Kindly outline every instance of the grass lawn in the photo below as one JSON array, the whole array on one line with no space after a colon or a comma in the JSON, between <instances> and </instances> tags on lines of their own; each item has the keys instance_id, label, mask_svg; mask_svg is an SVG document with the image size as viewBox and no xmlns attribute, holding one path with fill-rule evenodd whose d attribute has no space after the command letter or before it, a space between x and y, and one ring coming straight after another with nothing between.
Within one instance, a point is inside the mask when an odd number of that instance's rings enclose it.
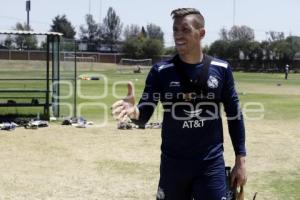
<instances>
[{"instance_id":1,"label":"grass lawn","mask_svg":"<svg viewBox=\"0 0 300 200\"><path fill-rule=\"evenodd\" d=\"M82 108L81 115L87 119L97 122L103 121L107 117L108 125L102 128L97 127L85 129L66 128L54 123L48 128L41 131L18 129L13 132L0 132L0 164L3 174L0 178L0 199L129 199L154 199L157 188L157 182L159 177L160 130L155 129L119 131L109 113L111 104L117 99L113 92L120 97L126 94L126 85L121 82L130 80L134 83L137 98L139 98L143 89L146 76L146 71L140 74L122 73L116 72L116 65L96 65L86 67L83 62L79 67L78 75L89 74L102 77L99 81L79 81L77 106ZM295 200L300 198L300 147L299 127L300 113L300 74L290 74L288 80L284 80L284 74L248 73L234 73L237 88L243 109L251 109L264 108L257 113L247 113L246 122L248 158L247 159L248 181L246 192L247 199L251 199L254 193L258 192L257 199L274 200ZM33 68L25 68L21 63L12 63L18 70L10 70L9 67L1 68L0 78L26 77L37 77L44 73ZM41 83L31 82L26 83L1 81L0 89L11 87L18 88L37 88L44 87ZM225 134L225 157L227 165L232 165L234 161L233 150L224 124ZM35 113L42 111L29 108L1 108L0 112ZM62 88L62 94L67 96L71 88L66 83ZM161 119L161 108L153 117L153 122ZM62 106L62 115L68 116L68 109ZM65 66L63 72L70 76L71 70ZM65 103L72 102L72 97L61 100ZM263 118L258 121L254 117L262 114ZM91 99L100 95L107 93L104 97ZM120 84L115 85L118 80Z\"/></svg>"}]
</instances>

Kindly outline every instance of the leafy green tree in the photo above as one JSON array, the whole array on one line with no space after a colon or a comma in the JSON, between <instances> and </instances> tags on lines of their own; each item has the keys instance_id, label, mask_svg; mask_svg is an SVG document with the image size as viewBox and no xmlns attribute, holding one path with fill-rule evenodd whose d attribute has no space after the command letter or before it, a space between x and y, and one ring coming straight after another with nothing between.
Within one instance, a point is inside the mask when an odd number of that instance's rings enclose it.
<instances>
[{"instance_id":1,"label":"leafy green tree","mask_svg":"<svg viewBox=\"0 0 300 200\"><path fill-rule=\"evenodd\" d=\"M138 37L140 33L141 28L139 27L141 26L134 24L130 24L132 25L127 25L124 29L124 34L123 32L124 36L125 40L126 40L133 37Z\"/></svg>"},{"instance_id":2,"label":"leafy green tree","mask_svg":"<svg viewBox=\"0 0 300 200\"><path fill-rule=\"evenodd\" d=\"M287 41L290 45L293 52L295 53L300 51L300 37L298 36L288 36L286 39L286 43Z\"/></svg>"},{"instance_id":3,"label":"leafy green tree","mask_svg":"<svg viewBox=\"0 0 300 200\"><path fill-rule=\"evenodd\" d=\"M249 42L248 44L249 54L249 58L252 60L261 60L263 55L262 54L262 49L260 43L256 41L252 41L254 42Z\"/></svg>"},{"instance_id":4,"label":"leafy green tree","mask_svg":"<svg viewBox=\"0 0 300 200\"><path fill-rule=\"evenodd\" d=\"M95 49L96 51L97 44L100 40L100 32L101 30L98 25L93 18L94 17L90 14L88 14L85 16L86 26L81 24L80 29L80 39L83 40L87 41L88 45L88 50L94 51Z\"/></svg>"},{"instance_id":5,"label":"leafy green tree","mask_svg":"<svg viewBox=\"0 0 300 200\"><path fill-rule=\"evenodd\" d=\"M222 27L219 33L220 39L221 40L228 41L229 40L228 36L229 38L227 29L223 27L223 29Z\"/></svg>"},{"instance_id":6,"label":"leafy green tree","mask_svg":"<svg viewBox=\"0 0 300 200\"><path fill-rule=\"evenodd\" d=\"M142 26L139 36L139 37L146 38L147 38L147 33L144 27L145 26Z\"/></svg>"},{"instance_id":7,"label":"leafy green tree","mask_svg":"<svg viewBox=\"0 0 300 200\"><path fill-rule=\"evenodd\" d=\"M230 57L230 55L228 53L228 49L230 45L231 44L227 41L223 40L218 40L214 42L210 45L209 51L208 49L208 54L215 56L219 58L221 58L225 59Z\"/></svg>"},{"instance_id":8,"label":"leafy green tree","mask_svg":"<svg viewBox=\"0 0 300 200\"><path fill-rule=\"evenodd\" d=\"M291 43L290 43L286 41L278 41L273 44L272 45L273 49L280 55L280 60L282 60L284 62L291 62L296 52L294 51L292 46Z\"/></svg>"},{"instance_id":9,"label":"leafy green tree","mask_svg":"<svg viewBox=\"0 0 300 200\"><path fill-rule=\"evenodd\" d=\"M14 37L14 39L15 47L20 50L29 49L36 49L38 44L37 37L34 35L18 35ZM23 24L18 22L15 27L14 29L17 30L21 31L25 31L32 30L30 26L28 27L26 23Z\"/></svg>"},{"instance_id":10,"label":"leafy green tree","mask_svg":"<svg viewBox=\"0 0 300 200\"><path fill-rule=\"evenodd\" d=\"M120 18L112 7L109 7L106 17L103 20L103 27L102 27L104 43L108 45L109 46L111 51L113 51L115 47L115 45L119 42L122 31L122 24Z\"/></svg>"},{"instance_id":11,"label":"leafy green tree","mask_svg":"<svg viewBox=\"0 0 300 200\"><path fill-rule=\"evenodd\" d=\"M208 54L209 48L209 46L207 45L203 46L202 49L204 54Z\"/></svg>"},{"instance_id":12,"label":"leafy green tree","mask_svg":"<svg viewBox=\"0 0 300 200\"><path fill-rule=\"evenodd\" d=\"M284 62L291 62L293 59L296 53L300 51L300 37L296 36L290 36L283 40L278 40L274 41L269 44L271 50L276 53L277 57L278 56L280 57L278 58Z\"/></svg>"},{"instance_id":13,"label":"leafy green tree","mask_svg":"<svg viewBox=\"0 0 300 200\"><path fill-rule=\"evenodd\" d=\"M124 33L125 39L122 49L124 53L132 58L152 58L152 59L162 55L164 53L163 34L160 27L154 24L150 24L146 26L146 31L144 27L141 28L137 25L126 26Z\"/></svg>"},{"instance_id":14,"label":"leafy green tree","mask_svg":"<svg viewBox=\"0 0 300 200\"><path fill-rule=\"evenodd\" d=\"M247 26L244 25L240 26L234 26L229 30L228 30L224 28L221 29L219 35L220 35L220 39L213 42L210 46L208 51L209 53L210 54L223 59L238 59L240 58L240 54L241 52L245 55L245 59L251 59L255 57L257 58L259 54L259 45L258 47L256 42L255 44L254 37L255 39L254 31L253 29Z\"/></svg>"},{"instance_id":15,"label":"leafy green tree","mask_svg":"<svg viewBox=\"0 0 300 200\"><path fill-rule=\"evenodd\" d=\"M143 54L144 58L152 58L152 59L156 57L161 56L163 52L163 45L161 41L157 39L153 39L147 38L143 43L143 48L142 46Z\"/></svg>"},{"instance_id":16,"label":"leafy green tree","mask_svg":"<svg viewBox=\"0 0 300 200\"><path fill-rule=\"evenodd\" d=\"M176 53L176 49L173 45L172 47L168 47L164 48L164 55L175 55Z\"/></svg>"},{"instance_id":17,"label":"leafy green tree","mask_svg":"<svg viewBox=\"0 0 300 200\"><path fill-rule=\"evenodd\" d=\"M122 48L122 52L126 54L128 57L137 59L148 58L153 58L151 59L161 56L163 53L163 46L160 40L147 38L139 37L133 37L124 41L123 44Z\"/></svg>"},{"instance_id":18,"label":"leafy green tree","mask_svg":"<svg viewBox=\"0 0 300 200\"><path fill-rule=\"evenodd\" d=\"M71 23L67 18L66 15L61 15L63 16L58 15L52 20L52 24L50 30L50 31L54 32L58 32L63 33L64 37L70 39L74 39L74 38L76 34L74 26Z\"/></svg>"},{"instance_id":19,"label":"leafy green tree","mask_svg":"<svg viewBox=\"0 0 300 200\"><path fill-rule=\"evenodd\" d=\"M284 32L271 31L267 31L269 32L266 32L267 38L268 36L268 41L271 42L284 40L285 38Z\"/></svg>"},{"instance_id":20,"label":"leafy green tree","mask_svg":"<svg viewBox=\"0 0 300 200\"><path fill-rule=\"evenodd\" d=\"M228 39L231 41L235 41L239 40L244 41L253 41L255 37L254 30L247 26L243 25L241 26L234 26L229 30L228 35Z\"/></svg>"},{"instance_id":21,"label":"leafy green tree","mask_svg":"<svg viewBox=\"0 0 300 200\"><path fill-rule=\"evenodd\" d=\"M9 49L11 49L13 46L14 41L11 35L9 35L5 38L4 45L5 46Z\"/></svg>"},{"instance_id":22,"label":"leafy green tree","mask_svg":"<svg viewBox=\"0 0 300 200\"><path fill-rule=\"evenodd\" d=\"M122 47L122 52L126 54L129 58L135 58L133 59L142 58L143 54L143 45L144 39L143 39L136 37L131 37L124 41Z\"/></svg>"},{"instance_id":23,"label":"leafy green tree","mask_svg":"<svg viewBox=\"0 0 300 200\"><path fill-rule=\"evenodd\" d=\"M152 23L148 24L146 28L147 36L147 37L151 39L155 39L160 40L163 45L164 41L164 34L159 26L156 25Z\"/></svg>"}]
</instances>

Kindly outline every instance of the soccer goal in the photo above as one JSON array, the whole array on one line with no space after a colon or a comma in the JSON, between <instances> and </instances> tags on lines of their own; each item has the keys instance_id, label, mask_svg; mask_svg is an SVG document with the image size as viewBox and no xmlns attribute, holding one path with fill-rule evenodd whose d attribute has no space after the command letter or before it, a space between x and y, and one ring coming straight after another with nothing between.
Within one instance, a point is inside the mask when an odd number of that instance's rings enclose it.
<instances>
[{"instance_id":1,"label":"soccer goal","mask_svg":"<svg viewBox=\"0 0 300 200\"><path fill-rule=\"evenodd\" d=\"M76 56L75 58L75 55L65 54L63 58L64 62L66 63L70 62L74 62L76 58L78 68L77 66L78 71L93 71L94 65L94 64L96 61L96 57L94 56Z\"/></svg>"},{"instance_id":2,"label":"soccer goal","mask_svg":"<svg viewBox=\"0 0 300 200\"><path fill-rule=\"evenodd\" d=\"M140 73L143 71L147 70L147 71L151 68L152 64L152 59L132 59L122 58L118 66L118 71L121 73Z\"/></svg>"}]
</instances>

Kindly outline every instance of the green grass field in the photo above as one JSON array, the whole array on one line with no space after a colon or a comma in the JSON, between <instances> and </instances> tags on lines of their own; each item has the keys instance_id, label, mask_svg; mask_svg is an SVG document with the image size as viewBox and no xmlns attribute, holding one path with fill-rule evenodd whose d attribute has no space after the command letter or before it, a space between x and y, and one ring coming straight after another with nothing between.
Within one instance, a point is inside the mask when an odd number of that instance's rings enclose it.
<instances>
[{"instance_id":1,"label":"green grass field","mask_svg":"<svg viewBox=\"0 0 300 200\"><path fill-rule=\"evenodd\" d=\"M155 195L158 176L158 166L160 137L159 130L146 130L144 135L139 131L132 133L128 131L118 132L115 127L114 121L109 113L111 104L118 99L113 96L113 85L118 81L126 81L131 80L134 84L137 98L140 98L147 72L139 74L116 72L116 65L104 64L96 64L91 67L82 63L79 67L78 75L88 74L107 77L107 95L100 99L91 99L86 96L101 96L105 90L103 78L99 81L80 81L80 97L78 97L78 108L83 104L81 115L89 120L101 123L104 119L105 109L95 106L106 105L108 122L107 128L68 133L65 129L61 134L56 132L52 135L51 130L43 136L25 133L19 133L14 136L0 136L3 143L0 143L0 150L6 152L6 145L17 143L11 149L18 149L22 140L25 145L21 151L35 152L32 147L41 153L39 159L33 160L34 168L38 166L41 161L43 153L40 151L50 152L50 156L63 154L61 159L70 160L69 166L84 180L85 176L95 176L95 181L88 178L83 184L87 189L78 189L84 198L74 197L74 199L96 199L97 195L103 197L102 199L153 199ZM234 73L237 88L243 109L257 109L257 107L245 107L252 103L258 104L264 108L257 113L247 113L246 121L248 157L248 182L246 190L246 197L250 200L254 192L258 192L258 200L264 199L293 200L299 199L300 193L300 150L299 145L300 139L299 135L300 105L300 74L290 74L288 80L284 80L284 74L248 73ZM12 66L17 66L15 70L0 68L0 77L25 77L36 76L42 73L32 68L27 69L20 64L13 63ZM68 177L69 170L50 165L61 174L65 173L66 183L71 187L64 187L64 191L68 194L77 194L72 177ZM1 88L15 87L26 88L34 88L42 86L33 82L29 83L1 82ZM225 137L225 156L227 163L231 165L233 161L232 149L228 137ZM1 107L0 112L35 113L40 111L29 108L25 109L19 108L9 110ZM120 84L115 87L115 91L120 97L126 94L126 84ZM74 167L89 164L89 160L91 169L84 174L77 172ZM12 192L22 190L6 184L5 180L0 179L0 185ZM48 195L47 191L52 191L41 186L40 196L34 196L41 199ZM51 193L53 199L67 199L66 194L58 193ZM153 121L161 120L161 108L153 117ZM2 152L1 159L11 163L8 156ZM62 94L66 94L70 91L65 84L62 88ZM37 177L33 175L37 172L30 172L38 184L41 183ZM68 116L68 109L62 108L63 115ZM70 70L65 66L63 73L70 74ZM262 119L255 121L255 117L263 115ZM71 98L67 98L62 102L71 102ZM34 192L34 189L28 186L28 191ZM98 184L102 189L95 188L94 184ZM43 171L45 177L51 176ZM14 141L21 136L20 141ZM33 137L33 143L28 137ZM37 170L45 169L41 166ZM22 155L17 159L22 160ZM39 141L43 141L39 147ZM6 180L12 180L8 176ZM55 179L52 186L55 187ZM77 159L78 155L83 156ZM228 135L226 130L224 135ZM79 141L75 141L77 136ZM72 157L73 153L76 157Z\"/></svg>"},{"instance_id":2,"label":"green grass field","mask_svg":"<svg viewBox=\"0 0 300 200\"><path fill-rule=\"evenodd\" d=\"M250 73L243 73L239 72L234 74L238 91L239 92L242 105L251 102L257 102L262 104L265 110L264 114L264 118L269 120L274 119L288 120L292 119L296 119L300 117L300 103L299 99L300 91L300 74L290 74L289 79L284 81L284 74ZM137 99L140 97L144 84L147 72L141 74L125 73L120 73L116 71L116 66L108 64L102 66L95 63L91 69L90 64L80 63L77 76L84 75L100 76L101 81L92 81L78 80L77 94L79 94L77 100L77 108L82 104L87 104L87 106L84 105L82 110L81 115L92 120L101 118L105 110L100 106L98 110L88 106L88 103L102 103L108 106L117 99L113 94L113 92L120 97L126 94L126 84L122 83L114 86L116 82L121 81L125 82L129 80L133 82L135 87ZM44 70L38 71L32 68L26 69L15 63L11 64L18 69L22 69L22 71L12 70L11 69L1 70L0 78L21 78L44 77ZM45 81L34 82L26 81L1 81L0 89L14 88L27 89L32 89L45 88ZM61 87L61 95L64 96L73 93L73 83L65 80ZM61 74L63 78L72 76L73 71L68 68L63 64ZM16 109L9 109L10 113L16 111L22 113L29 113L39 109L25 108L25 109L20 108ZM61 103L72 103L73 99L73 94L68 98L61 99ZM67 115L70 113L66 106L62 106L61 116ZM1 112L5 114L8 110L2 108ZM29 100L21 99L17 101L31 101ZM106 76L107 82L102 79ZM71 87L65 83L71 83ZM8 94L0 94L1 97ZM9 99L1 99L5 102ZM28 96L35 96L29 93ZM21 94L15 94L13 96L17 96ZM110 116L108 120L113 120ZM103 96L98 99L97 96ZM87 68L92 70L86 71ZM42 66L42 63L37 64Z\"/></svg>"}]
</instances>

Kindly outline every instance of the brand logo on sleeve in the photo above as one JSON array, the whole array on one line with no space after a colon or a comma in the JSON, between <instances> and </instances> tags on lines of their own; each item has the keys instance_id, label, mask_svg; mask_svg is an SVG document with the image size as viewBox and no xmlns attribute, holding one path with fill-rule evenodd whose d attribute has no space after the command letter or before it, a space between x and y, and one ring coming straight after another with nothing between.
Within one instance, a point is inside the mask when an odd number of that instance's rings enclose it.
<instances>
[{"instance_id":1,"label":"brand logo on sleeve","mask_svg":"<svg viewBox=\"0 0 300 200\"><path fill-rule=\"evenodd\" d=\"M172 81L171 83L170 81L169 87L179 87L180 86L180 82Z\"/></svg>"},{"instance_id":2,"label":"brand logo on sleeve","mask_svg":"<svg viewBox=\"0 0 300 200\"><path fill-rule=\"evenodd\" d=\"M217 78L213 76L209 76L208 81L207 79L207 84L209 88L213 88L213 89L218 87L219 83Z\"/></svg>"}]
</instances>

